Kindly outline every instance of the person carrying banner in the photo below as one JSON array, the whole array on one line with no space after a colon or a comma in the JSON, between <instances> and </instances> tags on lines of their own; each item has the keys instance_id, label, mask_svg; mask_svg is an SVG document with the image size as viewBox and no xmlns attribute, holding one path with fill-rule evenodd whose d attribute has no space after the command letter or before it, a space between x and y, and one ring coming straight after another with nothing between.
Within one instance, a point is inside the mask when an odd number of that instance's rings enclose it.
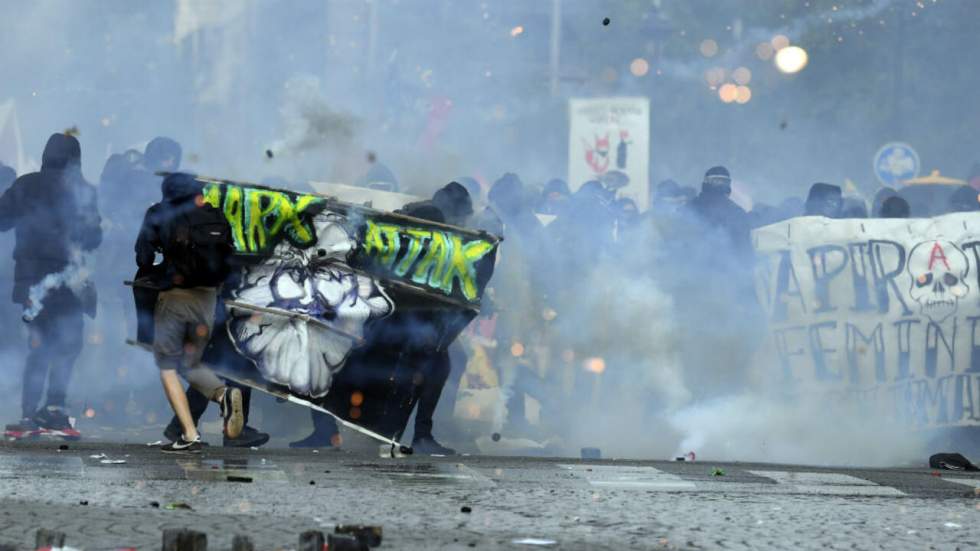
<instances>
[{"instance_id":1,"label":"person carrying banner","mask_svg":"<svg viewBox=\"0 0 980 551\"><path fill-rule=\"evenodd\" d=\"M167 176L162 183L163 200L148 209L135 246L137 264L141 270L152 271L154 275L140 282L160 290L155 307L153 349L165 394L181 424L182 433L177 440L162 447L163 452L200 452L202 443L191 413L186 395L178 377L178 372L199 392L221 405L225 437L238 438L244 426L242 396L240 389L227 386L208 368L201 364L201 358L210 337L214 321L218 289L228 274L228 258L232 251L229 225L220 211L202 202L202 186L191 175L177 173ZM162 253L163 263L154 266L156 253Z\"/></svg>"},{"instance_id":2,"label":"person carrying banner","mask_svg":"<svg viewBox=\"0 0 980 551\"><path fill-rule=\"evenodd\" d=\"M13 302L24 307L24 320L30 323L30 347L24 371L21 422L7 427L7 435L16 438L45 432L51 435L74 438L80 436L73 426L65 410L67 389L74 364L82 349L83 313L94 318L96 305L95 289L82 265L82 254L96 249L102 241L101 221L95 189L81 174L80 145L74 136L58 133L50 137L43 152L41 171L20 176L0 198L0 231L16 230ZM47 381L47 402L37 410Z\"/></svg>"},{"instance_id":3,"label":"person carrying banner","mask_svg":"<svg viewBox=\"0 0 980 551\"><path fill-rule=\"evenodd\" d=\"M824 216L828 218L840 218L842 209L844 203L842 193L840 186L819 182L814 184L810 187L805 204L804 213L805 216Z\"/></svg>"}]
</instances>

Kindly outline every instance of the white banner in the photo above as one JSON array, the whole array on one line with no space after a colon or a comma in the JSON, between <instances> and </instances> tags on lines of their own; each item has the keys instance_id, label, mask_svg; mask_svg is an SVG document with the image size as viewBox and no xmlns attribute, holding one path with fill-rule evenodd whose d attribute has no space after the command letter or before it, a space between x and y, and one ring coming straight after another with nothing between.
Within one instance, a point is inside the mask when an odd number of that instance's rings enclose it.
<instances>
[{"instance_id":1,"label":"white banner","mask_svg":"<svg viewBox=\"0 0 980 551\"><path fill-rule=\"evenodd\" d=\"M752 234L757 252L756 289L770 326L761 354L762 365L773 367L775 378L803 391L821 390L846 397L919 428L980 426L980 219L976 214L952 214L930 219L872 219L832 220L820 217L800 217L758 229Z\"/></svg>"},{"instance_id":2,"label":"white banner","mask_svg":"<svg viewBox=\"0 0 980 551\"><path fill-rule=\"evenodd\" d=\"M641 210L648 208L649 122L649 99L644 97L622 97L620 98L574 99L569 100L570 127L568 184L573 192L588 180L603 180L613 171L620 171L630 179L628 185L620 190L619 196L632 198Z\"/></svg>"}]
</instances>

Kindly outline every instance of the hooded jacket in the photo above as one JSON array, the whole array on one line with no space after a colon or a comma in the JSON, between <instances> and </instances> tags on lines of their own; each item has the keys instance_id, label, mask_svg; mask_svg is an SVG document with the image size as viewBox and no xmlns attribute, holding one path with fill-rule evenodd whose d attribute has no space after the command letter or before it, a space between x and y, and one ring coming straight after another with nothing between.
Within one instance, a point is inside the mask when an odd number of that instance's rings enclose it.
<instances>
[{"instance_id":1,"label":"hooded jacket","mask_svg":"<svg viewBox=\"0 0 980 551\"><path fill-rule=\"evenodd\" d=\"M0 198L0 231L15 230L16 240L13 256L15 263L15 278L12 301L21 304L26 304L30 287L39 282L47 275L63 271L77 253L95 250L102 241L101 218L99 213L96 189L83 178L80 168L80 144L74 137L58 133L50 137L43 152L41 170L18 177L13 184ZM93 294L85 300L95 303Z\"/></svg>"},{"instance_id":2,"label":"hooded jacket","mask_svg":"<svg viewBox=\"0 0 980 551\"><path fill-rule=\"evenodd\" d=\"M191 174L175 173L167 176L161 184L163 200L150 207L147 211L135 246L136 262L141 274L149 275L151 285L162 290L178 287L187 288L216 286L228 275L228 260L231 254L230 232L225 218L217 209L196 200L204 188ZM196 228L200 226L220 226L222 239L228 239L219 245L210 245L197 240ZM187 254L202 262L193 272L188 268ZM163 264L154 266L155 257L158 252L163 254Z\"/></svg>"}]
</instances>

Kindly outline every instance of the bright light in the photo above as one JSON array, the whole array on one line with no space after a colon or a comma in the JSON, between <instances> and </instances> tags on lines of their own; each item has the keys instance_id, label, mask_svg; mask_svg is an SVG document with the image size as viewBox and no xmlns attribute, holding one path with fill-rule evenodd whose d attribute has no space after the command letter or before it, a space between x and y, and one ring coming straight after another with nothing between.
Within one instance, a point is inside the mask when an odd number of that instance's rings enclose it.
<instances>
[{"instance_id":1,"label":"bright light","mask_svg":"<svg viewBox=\"0 0 980 551\"><path fill-rule=\"evenodd\" d=\"M739 67L732 72L732 77L735 82L740 85L747 85L751 81L752 73L748 68L744 67Z\"/></svg>"},{"instance_id":2,"label":"bright light","mask_svg":"<svg viewBox=\"0 0 980 551\"><path fill-rule=\"evenodd\" d=\"M784 35L777 35L772 38L770 42L774 50L778 51L789 46L790 42L789 38Z\"/></svg>"},{"instance_id":3,"label":"bright light","mask_svg":"<svg viewBox=\"0 0 980 551\"><path fill-rule=\"evenodd\" d=\"M744 104L750 101L751 97L751 89L747 86L738 86L736 89L736 96L735 101L740 104Z\"/></svg>"},{"instance_id":4,"label":"bright light","mask_svg":"<svg viewBox=\"0 0 980 551\"><path fill-rule=\"evenodd\" d=\"M771 44L766 42L761 42L763 43L758 44L755 51L758 58L762 60L767 60L771 59L775 52L774 48Z\"/></svg>"},{"instance_id":5,"label":"bright light","mask_svg":"<svg viewBox=\"0 0 980 551\"><path fill-rule=\"evenodd\" d=\"M725 79L725 70L720 67L712 67L705 72L705 79L710 87L714 88L720 85Z\"/></svg>"},{"instance_id":6,"label":"bright light","mask_svg":"<svg viewBox=\"0 0 980 551\"><path fill-rule=\"evenodd\" d=\"M585 369L590 372L597 374L603 373L606 367L604 360L600 357L592 357L586 359L583 364Z\"/></svg>"},{"instance_id":7,"label":"bright light","mask_svg":"<svg viewBox=\"0 0 980 551\"><path fill-rule=\"evenodd\" d=\"M718 94L721 100L726 103L730 103L736 100L738 92L735 84L730 83L726 83L719 88Z\"/></svg>"},{"instance_id":8,"label":"bright light","mask_svg":"<svg viewBox=\"0 0 980 551\"><path fill-rule=\"evenodd\" d=\"M701 53L704 57L712 57L718 53L718 44L712 39L704 39L700 44L699 49Z\"/></svg>"},{"instance_id":9,"label":"bright light","mask_svg":"<svg viewBox=\"0 0 980 551\"><path fill-rule=\"evenodd\" d=\"M518 25L511 29L510 34L512 37L516 37L520 35L524 32L524 27L520 25Z\"/></svg>"},{"instance_id":10,"label":"bright light","mask_svg":"<svg viewBox=\"0 0 980 551\"><path fill-rule=\"evenodd\" d=\"M778 69L783 73L792 74L800 71L808 64L808 57L807 53L804 49L797 46L789 46L777 51L775 58L775 63Z\"/></svg>"},{"instance_id":11,"label":"bright light","mask_svg":"<svg viewBox=\"0 0 980 551\"><path fill-rule=\"evenodd\" d=\"M631 62L630 66L630 70L633 75L639 77L645 76L649 70L649 64L645 59L641 58L636 58Z\"/></svg>"}]
</instances>

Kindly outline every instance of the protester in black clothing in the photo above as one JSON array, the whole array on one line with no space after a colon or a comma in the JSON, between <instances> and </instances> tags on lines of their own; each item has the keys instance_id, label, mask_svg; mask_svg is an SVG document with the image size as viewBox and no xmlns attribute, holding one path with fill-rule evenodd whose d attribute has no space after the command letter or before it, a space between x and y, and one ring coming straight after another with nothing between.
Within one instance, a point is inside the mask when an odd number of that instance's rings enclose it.
<instances>
[{"instance_id":1,"label":"protester in black clothing","mask_svg":"<svg viewBox=\"0 0 980 551\"><path fill-rule=\"evenodd\" d=\"M898 195L894 195L884 200L878 215L879 218L888 219L910 218L910 207L907 201Z\"/></svg>"},{"instance_id":2,"label":"protester in black clothing","mask_svg":"<svg viewBox=\"0 0 980 551\"><path fill-rule=\"evenodd\" d=\"M563 180L555 178L549 181L544 185L536 211L541 214L556 215L560 215L568 205L571 194L567 183Z\"/></svg>"},{"instance_id":3,"label":"protester in black clothing","mask_svg":"<svg viewBox=\"0 0 980 551\"><path fill-rule=\"evenodd\" d=\"M225 435L229 438L238 438L244 425L241 389L227 386L208 368L201 365L200 361L213 329L217 298L217 289L228 276L228 262L231 252L230 229L223 215L217 210L203 202L202 187L192 176L178 173L166 177L162 184L163 200L148 209L135 247L137 266L154 274L138 283L160 290L155 309L153 348L165 393L180 422L182 431L178 439L162 448L166 452L198 452L202 444L178 373L206 397L221 404ZM154 263L157 253L162 253L163 261L158 267Z\"/></svg>"},{"instance_id":4,"label":"protester in black clothing","mask_svg":"<svg viewBox=\"0 0 980 551\"><path fill-rule=\"evenodd\" d=\"M978 198L978 190L970 186L965 186L958 187L949 198L947 212L971 212L980 210L980 198Z\"/></svg>"},{"instance_id":5,"label":"protester in black clothing","mask_svg":"<svg viewBox=\"0 0 980 551\"><path fill-rule=\"evenodd\" d=\"M868 211L865 202L861 199L854 197L848 197L843 200L840 212L840 218L847 219L859 219L868 218Z\"/></svg>"},{"instance_id":6,"label":"protester in black clothing","mask_svg":"<svg viewBox=\"0 0 980 551\"><path fill-rule=\"evenodd\" d=\"M882 187L876 192L872 201L871 214L872 217L882 217L882 210L884 202L889 198L897 196L898 194L896 190L890 187Z\"/></svg>"},{"instance_id":7,"label":"protester in black clothing","mask_svg":"<svg viewBox=\"0 0 980 551\"><path fill-rule=\"evenodd\" d=\"M25 309L25 320L30 319L30 349L25 366L22 402L22 419L18 427L26 432L42 428L58 431L72 430L65 408L67 388L74 364L82 349L83 313L95 317L96 293L82 265L82 253L97 249L102 239L96 191L81 175L80 144L73 136L55 133L49 139L43 152L41 171L20 176L0 198L0 231L15 230L16 242L13 254L16 269L12 300ZM46 406L37 410L46 382L48 386Z\"/></svg>"},{"instance_id":8,"label":"protester in black clothing","mask_svg":"<svg viewBox=\"0 0 980 551\"><path fill-rule=\"evenodd\" d=\"M839 186L819 182L814 184L810 187L804 207L804 216L823 216L829 218L840 218L843 204L842 190Z\"/></svg>"},{"instance_id":9,"label":"protester in black clothing","mask_svg":"<svg viewBox=\"0 0 980 551\"><path fill-rule=\"evenodd\" d=\"M448 345L438 342L438 331L429 313L401 312L400 325L404 332L405 344L399 360L412 368L415 375L413 380L418 398L412 447L417 454L455 455L455 450L444 446L435 439L433 433L433 417L441 395L450 375L451 367ZM472 211L468 193L463 196L458 195L457 187L465 193L465 189L458 184L451 184L437 191L436 195L457 221L464 211ZM439 223L448 222L442 210L431 200L409 204L397 211L408 216Z\"/></svg>"},{"instance_id":10,"label":"protester in black clothing","mask_svg":"<svg viewBox=\"0 0 980 551\"><path fill-rule=\"evenodd\" d=\"M744 258L750 256L752 249L750 239L750 225L747 213L730 199L731 191L731 179L729 171L724 166L716 166L707 171L703 180L701 193L688 204L688 208L699 220L710 228L720 231L729 238L729 244L737 255Z\"/></svg>"},{"instance_id":11,"label":"protester in black clothing","mask_svg":"<svg viewBox=\"0 0 980 551\"><path fill-rule=\"evenodd\" d=\"M431 200L432 205L438 208L444 218L445 223L461 227L466 227L470 218L473 214L473 204L469 193L465 187L459 183L455 182L450 183L436 191Z\"/></svg>"}]
</instances>

